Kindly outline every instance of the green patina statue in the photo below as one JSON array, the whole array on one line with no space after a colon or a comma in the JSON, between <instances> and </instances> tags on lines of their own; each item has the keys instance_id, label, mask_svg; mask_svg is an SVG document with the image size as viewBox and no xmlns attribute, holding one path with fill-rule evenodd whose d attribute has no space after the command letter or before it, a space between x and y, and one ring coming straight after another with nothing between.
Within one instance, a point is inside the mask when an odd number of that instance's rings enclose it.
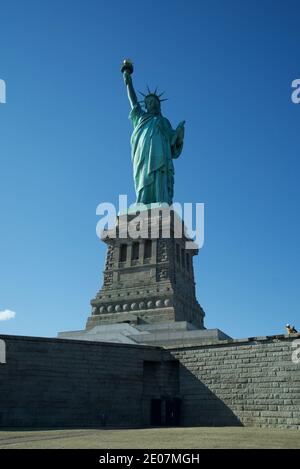
<instances>
[{"instance_id":1,"label":"green patina statue","mask_svg":"<svg viewBox=\"0 0 300 469\"><path fill-rule=\"evenodd\" d=\"M183 147L184 133L184 121L179 124L176 130L173 130L169 121L161 113L161 99L162 94L158 95L156 89L153 93L148 89L148 94L143 94L144 98L143 103L145 110L143 110L141 105L137 98L132 82L131 75L133 71L133 63L127 59L123 62L121 70L127 87L128 97L132 108L129 117L131 120L134 128L131 139L132 157L135 188L137 199L137 203L149 204L154 203L166 203L171 205L173 200L174 182L174 171L173 158L179 158Z\"/></svg>"}]
</instances>

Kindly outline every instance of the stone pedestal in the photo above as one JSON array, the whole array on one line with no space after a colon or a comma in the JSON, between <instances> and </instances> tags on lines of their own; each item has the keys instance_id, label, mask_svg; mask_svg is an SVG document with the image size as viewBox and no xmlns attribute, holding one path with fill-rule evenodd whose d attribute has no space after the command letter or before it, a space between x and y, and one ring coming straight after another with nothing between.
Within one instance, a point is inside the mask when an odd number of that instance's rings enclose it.
<instances>
[{"instance_id":1,"label":"stone pedestal","mask_svg":"<svg viewBox=\"0 0 300 469\"><path fill-rule=\"evenodd\" d=\"M92 313L87 322L86 330L90 330L96 326L120 323L135 325L166 323L178 321L186 321L198 329L204 329L203 321L205 314L196 299L193 264L193 257L198 254L198 248L187 235L183 222L179 216L168 208L157 208L142 211L138 214L124 214L118 216L115 229L104 231L101 238L107 245L107 253L104 274L103 286L91 302L92 308Z\"/></svg>"}]
</instances>

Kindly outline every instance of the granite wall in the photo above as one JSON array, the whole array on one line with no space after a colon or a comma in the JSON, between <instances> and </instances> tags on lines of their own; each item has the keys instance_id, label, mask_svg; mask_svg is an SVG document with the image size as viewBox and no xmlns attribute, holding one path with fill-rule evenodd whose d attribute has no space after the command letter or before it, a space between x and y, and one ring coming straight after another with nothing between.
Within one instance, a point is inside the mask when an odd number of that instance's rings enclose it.
<instances>
[{"instance_id":1,"label":"granite wall","mask_svg":"<svg viewBox=\"0 0 300 469\"><path fill-rule=\"evenodd\" d=\"M72 340L0 335L6 346L6 363L0 363L0 427L17 426L37 427L65 426L107 426L128 427L147 426L160 420L154 415L161 401L162 423L186 425L239 425L300 427L300 363L292 362L292 356L300 358L300 334L293 337L277 336L211 343L200 346L193 345L165 349L153 346L105 343ZM292 346L298 338L298 350Z\"/></svg>"},{"instance_id":2,"label":"granite wall","mask_svg":"<svg viewBox=\"0 0 300 469\"><path fill-rule=\"evenodd\" d=\"M169 351L180 363L180 393L182 397L181 420L182 425L240 425L300 427L300 334L293 337L281 336L264 337L232 341L223 341L218 344L174 348ZM294 360L299 360L298 364L291 361L294 352Z\"/></svg>"},{"instance_id":3,"label":"granite wall","mask_svg":"<svg viewBox=\"0 0 300 469\"><path fill-rule=\"evenodd\" d=\"M0 364L0 426L83 426L87 425L140 426L150 424L150 396L143 391L149 387L144 381L144 363L157 363L159 367L163 361L164 352L157 347L137 346L56 339L12 336L0 336L6 342L6 364ZM159 382L156 386L152 386L152 395L164 393L163 383Z\"/></svg>"}]
</instances>

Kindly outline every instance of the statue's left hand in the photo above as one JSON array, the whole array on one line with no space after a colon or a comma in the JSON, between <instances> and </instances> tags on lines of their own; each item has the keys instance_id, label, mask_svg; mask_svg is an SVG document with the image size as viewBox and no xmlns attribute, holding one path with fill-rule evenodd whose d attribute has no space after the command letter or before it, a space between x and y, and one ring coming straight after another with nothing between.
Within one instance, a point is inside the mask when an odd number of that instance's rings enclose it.
<instances>
[{"instance_id":1,"label":"statue's left hand","mask_svg":"<svg viewBox=\"0 0 300 469\"><path fill-rule=\"evenodd\" d=\"M180 141L183 141L184 137L185 129L184 124L185 126L185 121L181 121L183 122L180 122L176 129L177 137Z\"/></svg>"}]
</instances>

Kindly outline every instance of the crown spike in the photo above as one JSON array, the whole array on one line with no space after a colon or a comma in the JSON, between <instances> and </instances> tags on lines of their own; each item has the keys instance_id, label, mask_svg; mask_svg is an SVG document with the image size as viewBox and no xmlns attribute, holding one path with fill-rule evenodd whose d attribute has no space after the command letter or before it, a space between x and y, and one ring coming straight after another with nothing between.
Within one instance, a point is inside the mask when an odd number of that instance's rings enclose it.
<instances>
[{"instance_id":1,"label":"crown spike","mask_svg":"<svg viewBox=\"0 0 300 469\"><path fill-rule=\"evenodd\" d=\"M139 92L142 96L146 97L146 93L145 95L144 93L139 91Z\"/></svg>"},{"instance_id":2,"label":"crown spike","mask_svg":"<svg viewBox=\"0 0 300 469\"><path fill-rule=\"evenodd\" d=\"M151 94L152 94L148 85L147 84L148 93Z\"/></svg>"}]
</instances>

